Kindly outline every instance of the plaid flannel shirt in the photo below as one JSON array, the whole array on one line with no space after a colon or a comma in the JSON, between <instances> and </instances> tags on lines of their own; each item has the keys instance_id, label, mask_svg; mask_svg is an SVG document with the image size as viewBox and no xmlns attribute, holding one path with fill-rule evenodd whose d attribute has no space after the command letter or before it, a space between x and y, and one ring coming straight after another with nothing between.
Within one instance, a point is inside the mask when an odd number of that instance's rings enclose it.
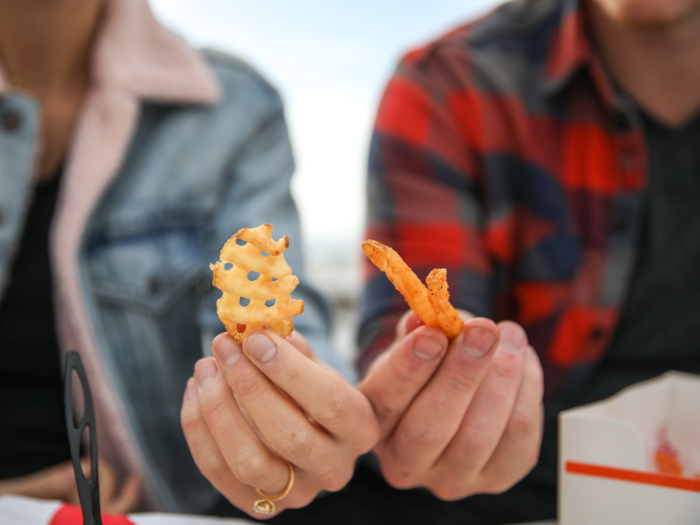
<instances>
[{"instance_id":1,"label":"plaid flannel shirt","mask_svg":"<svg viewBox=\"0 0 700 525\"><path fill-rule=\"evenodd\" d=\"M592 47L587 33L585 11L575 0L515 0L482 19L459 28L436 41L405 56L386 89L377 116L369 158L367 236L393 247L423 280L432 268L446 268L453 305L496 320L511 319L523 325L544 366L546 400L560 399L577 387L604 353L612 337L634 265L646 186L646 151L639 117L630 101L617 94ZM361 302L358 362L361 374L394 337L395 323L408 306L384 276L367 260L365 268L366 282Z\"/></svg>"}]
</instances>

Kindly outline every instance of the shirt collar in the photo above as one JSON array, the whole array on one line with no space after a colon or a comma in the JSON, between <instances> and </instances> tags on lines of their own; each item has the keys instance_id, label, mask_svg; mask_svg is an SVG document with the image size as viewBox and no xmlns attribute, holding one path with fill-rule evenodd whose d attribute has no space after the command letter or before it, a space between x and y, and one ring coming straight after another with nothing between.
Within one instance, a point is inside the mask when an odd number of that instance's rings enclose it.
<instances>
[{"instance_id":1,"label":"shirt collar","mask_svg":"<svg viewBox=\"0 0 700 525\"><path fill-rule=\"evenodd\" d=\"M213 104L220 98L220 86L210 67L198 53L194 51L178 36L160 24L154 16L146 0L106 0L103 21L95 42L92 60L92 83L103 88L127 91L138 98L175 103ZM0 95L10 89L0 68Z\"/></svg>"},{"instance_id":2,"label":"shirt collar","mask_svg":"<svg viewBox=\"0 0 700 525\"><path fill-rule=\"evenodd\" d=\"M585 9L580 0L562 0L559 23L555 30L551 41L543 75L542 90L547 95L554 95L564 89L579 70L584 69L588 71L595 86L601 96L606 103L612 105L614 98L612 86L594 49L588 32Z\"/></svg>"}]
</instances>

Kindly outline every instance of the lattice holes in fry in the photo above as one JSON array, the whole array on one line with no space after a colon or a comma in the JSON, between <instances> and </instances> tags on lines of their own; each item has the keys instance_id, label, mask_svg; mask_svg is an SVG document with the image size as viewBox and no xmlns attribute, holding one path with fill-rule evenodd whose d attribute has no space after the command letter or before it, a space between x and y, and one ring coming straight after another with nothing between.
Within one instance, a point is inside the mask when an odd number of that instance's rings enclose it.
<instances>
[{"instance_id":1,"label":"lattice holes in fry","mask_svg":"<svg viewBox=\"0 0 700 525\"><path fill-rule=\"evenodd\" d=\"M249 335L257 330L268 329L284 338L293 332L293 324L291 318L303 312L304 304L302 300L291 299L290 293L298 286L298 278L292 274L292 270L286 262L283 253L288 248L289 240L286 235L277 241L273 241L271 234L273 228L272 224L264 224L258 227L241 229L228 240L220 252L220 261L210 266L213 272L213 285L223 291L223 295L217 302L217 312L228 333L240 343ZM259 273L258 277L253 280L248 279L250 272ZM275 299L274 305L268 306L265 302ZM239 239L247 244L241 245L235 242ZM234 266L230 269L226 269L226 262ZM242 299L249 301L245 306Z\"/></svg>"},{"instance_id":2,"label":"lattice holes in fry","mask_svg":"<svg viewBox=\"0 0 700 525\"><path fill-rule=\"evenodd\" d=\"M423 284L408 265L403 260L395 250L374 240L367 240L362 243L362 249L369 259L381 270L404 297L412 310L426 325L441 329L447 336L450 341L456 338L462 330L464 324L458 313L450 303L445 269L436 269L431 272L427 279L428 288Z\"/></svg>"}]
</instances>

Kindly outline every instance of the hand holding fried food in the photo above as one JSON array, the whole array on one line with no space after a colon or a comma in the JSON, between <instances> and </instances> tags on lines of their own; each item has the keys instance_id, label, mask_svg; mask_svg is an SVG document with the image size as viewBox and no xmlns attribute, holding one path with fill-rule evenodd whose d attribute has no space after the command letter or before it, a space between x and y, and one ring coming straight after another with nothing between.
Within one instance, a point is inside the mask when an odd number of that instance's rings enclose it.
<instances>
[{"instance_id":1,"label":"hand holding fried food","mask_svg":"<svg viewBox=\"0 0 700 525\"><path fill-rule=\"evenodd\" d=\"M269 329L284 339L293 332L293 324L291 318L303 312L304 301L291 299L290 293L298 286L298 278L292 274L292 270L286 262L283 253L290 246L287 235L275 242L271 236L273 225L264 224L258 227L241 229L228 240L220 252L220 261L210 266L213 273L213 285L225 293L217 302L217 312L228 334L240 342L257 330ZM260 274L254 280L248 279L251 271ZM249 303L245 306L241 304L241 299L248 299ZM265 301L275 300L274 305L268 306ZM231 269L226 269L226 263L234 264ZM247 244L241 245L237 243L239 239Z\"/></svg>"},{"instance_id":2,"label":"hand holding fried food","mask_svg":"<svg viewBox=\"0 0 700 525\"><path fill-rule=\"evenodd\" d=\"M464 323L458 313L450 303L445 269L434 269L427 278L427 288L404 261L395 250L383 244L373 240L367 240L361 244L363 251L374 264L387 275L387 277L404 297L412 310L426 325L441 329L448 337L450 341L456 338L462 330Z\"/></svg>"}]
</instances>

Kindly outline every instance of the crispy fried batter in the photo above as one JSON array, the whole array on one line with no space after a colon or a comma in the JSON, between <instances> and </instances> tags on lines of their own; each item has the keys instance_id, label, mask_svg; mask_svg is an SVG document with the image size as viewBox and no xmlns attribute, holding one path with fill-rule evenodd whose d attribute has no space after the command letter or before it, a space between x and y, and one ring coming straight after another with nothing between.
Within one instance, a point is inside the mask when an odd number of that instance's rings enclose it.
<instances>
[{"instance_id":1,"label":"crispy fried batter","mask_svg":"<svg viewBox=\"0 0 700 525\"><path fill-rule=\"evenodd\" d=\"M395 250L374 240L367 240L362 243L362 248L364 252L376 266L386 274L388 279L392 282L398 291L402 294L412 310L426 325L440 328L440 325L429 301L427 288L403 260Z\"/></svg>"},{"instance_id":2,"label":"crispy fried batter","mask_svg":"<svg viewBox=\"0 0 700 525\"><path fill-rule=\"evenodd\" d=\"M449 340L453 340L459 335L462 330L464 323L459 314L449 301L448 285L446 279L446 269L433 269L426 279L429 292L429 300L436 315L442 330L447 336Z\"/></svg>"},{"instance_id":3,"label":"crispy fried batter","mask_svg":"<svg viewBox=\"0 0 700 525\"><path fill-rule=\"evenodd\" d=\"M287 235L274 242L271 236L273 226L269 223L255 228L244 228L240 230L229 239L221 250L220 261L209 266L213 272L213 285L225 293L217 302L217 312L228 333L238 341L242 343L245 338L256 330L269 329L284 338L291 334L293 330L292 317L303 312L304 301L292 299L289 294L297 287L299 281L285 261L283 253L290 245ZM261 274L251 282L248 277L251 271ZM265 301L275 298L275 305L266 306ZM242 298L249 299L249 303L244 306L240 303ZM238 245L236 239L247 241L245 245ZM225 263L233 264L232 269L226 270Z\"/></svg>"},{"instance_id":4,"label":"crispy fried batter","mask_svg":"<svg viewBox=\"0 0 700 525\"><path fill-rule=\"evenodd\" d=\"M395 250L374 240L367 240L362 243L362 249L367 256L387 277L404 297L411 309L426 325L439 328L452 340L458 336L462 329L463 323L458 313L449 302L448 286L446 280L446 270L433 270L427 280L428 288L423 284L411 269L402 259Z\"/></svg>"}]
</instances>

